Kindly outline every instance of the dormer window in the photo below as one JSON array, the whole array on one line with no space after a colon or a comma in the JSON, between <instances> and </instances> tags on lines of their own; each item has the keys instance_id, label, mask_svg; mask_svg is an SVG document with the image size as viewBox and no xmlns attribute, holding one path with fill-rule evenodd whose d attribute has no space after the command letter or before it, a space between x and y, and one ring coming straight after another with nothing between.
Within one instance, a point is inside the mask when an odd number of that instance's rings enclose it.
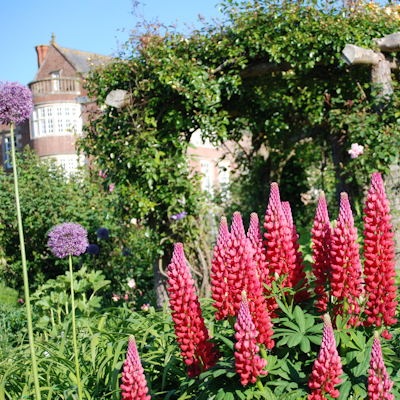
<instances>
[{"instance_id":1,"label":"dormer window","mask_svg":"<svg viewBox=\"0 0 400 400\"><path fill-rule=\"evenodd\" d=\"M53 79L53 90L56 91L61 91L61 84L59 79ZM61 70L51 71L50 76L53 78L60 78L61 76Z\"/></svg>"}]
</instances>

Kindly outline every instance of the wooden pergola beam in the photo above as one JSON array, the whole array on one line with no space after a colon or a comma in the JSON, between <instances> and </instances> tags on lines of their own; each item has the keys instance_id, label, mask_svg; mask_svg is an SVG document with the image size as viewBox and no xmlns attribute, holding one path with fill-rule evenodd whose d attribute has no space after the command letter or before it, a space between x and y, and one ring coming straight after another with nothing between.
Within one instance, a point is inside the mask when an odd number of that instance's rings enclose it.
<instances>
[{"instance_id":1,"label":"wooden pergola beam","mask_svg":"<svg viewBox=\"0 0 400 400\"><path fill-rule=\"evenodd\" d=\"M350 44L346 44L346 45L342 52L341 56L342 60L346 62L349 65L363 64L366 65L377 65L381 61L385 59L384 56L370 49L366 49L355 45Z\"/></svg>"},{"instance_id":2,"label":"wooden pergola beam","mask_svg":"<svg viewBox=\"0 0 400 400\"><path fill-rule=\"evenodd\" d=\"M373 39L374 42L379 49L383 52L399 52L400 50L400 33L395 33L393 34L387 35L381 38L377 38Z\"/></svg>"}]
</instances>

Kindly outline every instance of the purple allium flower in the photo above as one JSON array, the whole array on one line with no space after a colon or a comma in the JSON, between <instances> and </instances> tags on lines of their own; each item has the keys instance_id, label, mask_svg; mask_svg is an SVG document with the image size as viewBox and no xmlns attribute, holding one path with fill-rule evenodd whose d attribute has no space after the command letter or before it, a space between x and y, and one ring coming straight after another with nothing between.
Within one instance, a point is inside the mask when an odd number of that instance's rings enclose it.
<instances>
[{"instance_id":1,"label":"purple allium flower","mask_svg":"<svg viewBox=\"0 0 400 400\"><path fill-rule=\"evenodd\" d=\"M99 249L98 245L94 244L92 244L87 247L86 252L90 255L95 255L99 253Z\"/></svg>"},{"instance_id":2,"label":"purple allium flower","mask_svg":"<svg viewBox=\"0 0 400 400\"><path fill-rule=\"evenodd\" d=\"M177 220L182 220L187 214L187 212L183 211L183 212L175 214L170 216L171 219L176 221Z\"/></svg>"},{"instance_id":3,"label":"purple allium flower","mask_svg":"<svg viewBox=\"0 0 400 400\"><path fill-rule=\"evenodd\" d=\"M16 126L29 118L33 110L32 93L27 87L16 82L11 83L9 82L4 83L0 81L0 122L7 125L13 122Z\"/></svg>"},{"instance_id":4,"label":"purple allium flower","mask_svg":"<svg viewBox=\"0 0 400 400\"><path fill-rule=\"evenodd\" d=\"M55 256L59 258L64 258L70 255L79 256L85 252L88 246L87 231L81 225L72 223L63 223L63 224L54 226L48 234L49 238L48 245Z\"/></svg>"},{"instance_id":5,"label":"purple allium flower","mask_svg":"<svg viewBox=\"0 0 400 400\"><path fill-rule=\"evenodd\" d=\"M108 229L104 228L99 228L97 232L97 237L102 240L108 239L109 235L109 233Z\"/></svg>"},{"instance_id":6,"label":"purple allium flower","mask_svg":"<svg viewBox=\"0 0 400 400\"><path fill-rule=\"evenodd\" d=\"M122 255L125 257L130 256L131 254L131 250L128 248L124 248L122 251Z\"/></svg>"}]
</instances>

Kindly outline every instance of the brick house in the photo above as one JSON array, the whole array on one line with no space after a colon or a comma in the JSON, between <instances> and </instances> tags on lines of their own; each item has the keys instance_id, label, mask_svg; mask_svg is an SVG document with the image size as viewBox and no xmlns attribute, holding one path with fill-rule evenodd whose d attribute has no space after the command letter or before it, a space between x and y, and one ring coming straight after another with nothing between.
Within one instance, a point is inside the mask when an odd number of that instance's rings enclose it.
<instances>
[{"instance_id":1,"label":"brick house","mask_svg":"<svg viewBox=\"0 0 400 400\"><path fill-rule=\"evenodd\" d=\"M95 58L101 62L101 58L109 59L109 57L101 56L86 52L61 47L57 44L53 33L50 45L40 45L36 46L38 61L38 70L33 80L28 85L33 94L34 109L30 119L16 127L15 134L16 147L21 149L27 145L34 149L41 158L53 158L69 172L73 172L84 160L78 160L75 147L76 137L82 134L82 127L86 122L86 114L89 108L96 105L88 101L86 92L83 88L83 80L89 71L91 58ZM200 131L195 131L193 135L191 142L197 149L189 148L188 154L191 158L189 166L204 174L202 185L203 189L213 195L214 188L229 183L230 159L219 161L227 149L233 148L228 144L219 150L208 142L202 143ZM7 153L11 147L9 126L0 125L0 162L6 168L10 168L9 157Z\"/></svg>"}]
</instances>

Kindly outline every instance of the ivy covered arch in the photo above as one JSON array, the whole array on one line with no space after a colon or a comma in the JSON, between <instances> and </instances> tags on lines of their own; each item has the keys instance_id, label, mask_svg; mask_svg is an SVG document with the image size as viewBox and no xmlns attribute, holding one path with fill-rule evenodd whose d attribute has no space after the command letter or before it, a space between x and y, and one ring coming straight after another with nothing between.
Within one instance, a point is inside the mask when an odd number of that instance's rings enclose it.
<instances>
[{"instance_id":1,"label":"ivy covered arch","mask_svg":"<svg viewBox=\"0 0 400 400\"><path fill-rule=\"evenodd\" d=\"M199 129L212 143L219 144L227 140L239 141L245 133L251 137L252 151L240 154L237 160L251 172L243 180L241 203L259 211L265 210L268 184L271 180L281 180L282 195L294 201L294 213L300 209L300 191L308 185L305 169L312 167L320 175L316 182L319 189L327 186L326 176L333 173L326 165L333 165L338 191L346 190L357 200L372 171L386 172L397 155L398 126L397 71L394 75L394 93L383 114L376 114L370 88L369 66L348 67L341 59L341 52L348 43L370 48L375 45L372 39L396 32L400 18L397 6L353 1L343 3L308 1L249 1L241 3L230 0L220 5L224 14L223 23L204 24L202 29L185 34L163 30L157 25L145 25L145 32L134 31L118 57L111 63L95 68L85 82L88 93L102 106L111 90L120 89L127 91L127 105L121 108L108 106L105 113L93 113L86 128L86 137L80 141L81 149L93 159L120 191L120 209L127 218L141 218L153 230L154 238L160 244L161 270L157 261L154 271L162 296L163 278L161 271L168 264L172 242L182 241L192 247L195 256L192 261L199 272L209 267L209 249L201 216L208 208L199 189L199 176L190 175L185 167L186 150L193 130ZM364 145L364 153L352 161L347 151L354 142ZM178 224L170 220L169 216L186 210L188 217ZM185 197L185 205L177 201Z\"/></svg>"}]
</instances>

